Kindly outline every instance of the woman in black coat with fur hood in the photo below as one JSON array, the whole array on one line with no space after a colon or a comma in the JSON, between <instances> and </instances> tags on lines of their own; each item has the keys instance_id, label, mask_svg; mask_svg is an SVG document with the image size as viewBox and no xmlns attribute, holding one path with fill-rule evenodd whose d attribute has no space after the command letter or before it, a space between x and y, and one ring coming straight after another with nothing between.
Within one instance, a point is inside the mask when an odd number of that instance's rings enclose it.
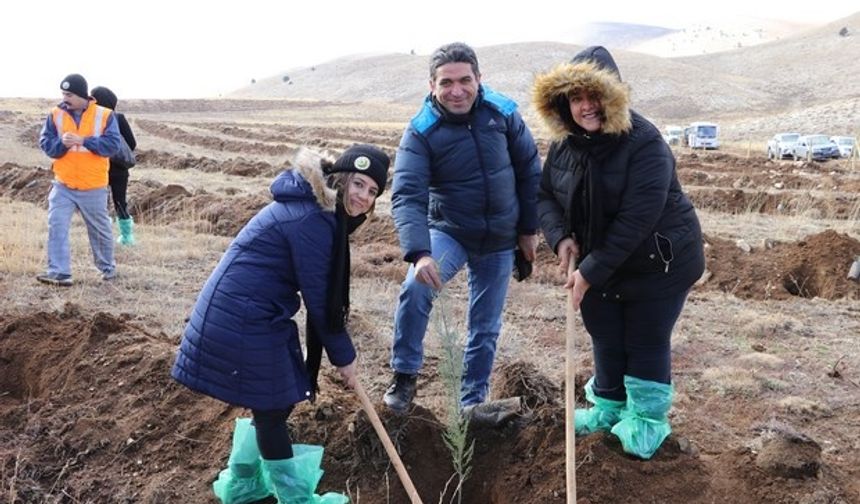
<instances>
[{"instance_id":1,"label":"woman in black coat with fur hood","mask_svg":"<svg viewBox=\"0 0 860 504\"><path fill-rule=\"evenodd\" d=\"M553 138L544 166L538 197L538 211L545 239L559 258L559 267L593 342L594 374L585 387L586 399L594 406L575 412L575 428L578 435L605 429L619 437L626 452L649 459L671 431L667 418L673 395L671 380L671 332L692 286L704 271L703 241L697 214L678 182L673 154L655 126L629 108L629 88L623 83L616 63L605 48L597 46L585 49L568 62L536 77L532 101ZM567 268L572 259L576 267L571 274Z\"/></svg>"}]
</instances>

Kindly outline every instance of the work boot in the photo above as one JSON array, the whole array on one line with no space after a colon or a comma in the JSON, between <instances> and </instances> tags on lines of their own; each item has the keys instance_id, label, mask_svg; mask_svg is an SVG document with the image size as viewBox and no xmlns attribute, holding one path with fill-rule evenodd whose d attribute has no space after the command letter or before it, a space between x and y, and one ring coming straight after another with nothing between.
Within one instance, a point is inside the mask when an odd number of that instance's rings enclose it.
<instances>
[{"instance_id":1,"label":"work boot","mask_svg":"<svg viewBox=\"0 0 860 504\"><path fill-rule=\"evenodd\" d=\"M129 218L125 219L118 218L117 220L119 227L120 235L117 239L117 243L122 245L131 246L136 244L136 240L133 232L134 228L134 220L130 215Z\"/></svg>"},{"instance_id":2,"label":"work boot","mask_svg":"<svg viewBox=\"0 0 860 504\"><path fill-rule=\"evenodd\" d=\"M667 415L672 403L673 391L673 385L645 380L625 375L624 382L627 393L627 404L621 415L621 420L612 427L611 432L619 438L625 452L646 459L650 459L671 431Z\"/></svg>"},{"instance_id":3,"label":"work boot","mask_svg":"<svg viewBox=\"0 0 860 504\"><path fill-rule=\"evenodd\" d=\"M47 284L51 285L68 287L73 285L73 281L71 275L66 274L52 273L44 273L36 276L37 281Z\"/></svg>"},{"instance_id":4,"label":"work boot","mask_svg":"<svg viewBox=\"0 0 860 504\"><path fill-rule=\"evenodd\" d=\"M618 401L605 398L596 395L593 389L594 377L592 376L588 381L584 388L586 401L594 405L593 407L585 409L577 408L574 415L575 421L575 433L578 435L585 435L600 431L604 431L609 432L614 425L620 420L622 411L626 405L626 401Z\"/></svg>"},{"instance_id":5,"label":"work boot","mask_svg":"<svg viewBox=\"0 0 860 504\"><path fill-rule=\"evenodd\" d=\"M320 467L323 455L323 448L319 446L297 444L292 446L294 455L291 459L272 460L262 459L270 483L279 504L345 504L349 503L349 498L341 494L330 492L320 496L315 494L316 488L324 472Z\"/></svg>"},{"instance_id":6,"label":"work boot","mask_svg":"<svg viewBox=\"0 0 860 504\"><path fill-rule=\"evenodd\" d=\"M405 413L412 403L416 392L417 379L417 375L395 372L393 379L384 396L383 400L386 406L398 413Z\"/></svg>"},{"instance_id":7,"label":"work boot","mask_svg":"<svg viewBox=\"0 0 860 504\"><path fill-rule=\"evenodd\" d=\"M112 269L107 271L102 272L102 280L106 282L112 281L116 279L117 278L117 274L116 269Z\"/></svg>"}]
</instances>

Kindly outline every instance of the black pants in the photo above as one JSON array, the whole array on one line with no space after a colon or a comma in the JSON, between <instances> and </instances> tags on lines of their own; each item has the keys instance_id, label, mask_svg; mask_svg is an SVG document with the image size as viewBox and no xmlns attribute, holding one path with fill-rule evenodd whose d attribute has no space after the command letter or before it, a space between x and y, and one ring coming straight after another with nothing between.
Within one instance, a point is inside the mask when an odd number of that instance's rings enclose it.
<instances>
[{"instance_id":1,"label":"black pants","mask_svg":"<svg viewBox=\"0 0 860 504\"><path fill-rule=\"evenodd\" d=\"M258 446L263 459L270 460L279 460L293 458L292 445L287 424L287 420L293 409L292 405L289 409L282 410L262 411L252 410Z\"/></svg>"},{"instance_id":2,"label":"black pants","mask_svg":"<svg viewBox=\"0 0 860 504\"><path fill-rule=\"evenodd\" d=\"M109 183L111 190L111 194L116 214L119 219L127 219L131 216L128 211L126 198L129 173L127 169L121 169L111 168L109 171Z\"/></svg>"},{"instance_id":3,"label":"black pants","mask_svg":"<svg viewBox=\"0 0 860 504\"><path fill-rule=\"evenodd\" d=\"M636 301L616 302L605 300L596 292L588 291L583 299L581 309L584 325L592 339L595 371L593 388L596 395L604 398L621 401L627 400L623 377L627 375L641 379L667 384L671 383L671 333L685 302L688 292L661 299Z\"/></svg>"}]
</instances>

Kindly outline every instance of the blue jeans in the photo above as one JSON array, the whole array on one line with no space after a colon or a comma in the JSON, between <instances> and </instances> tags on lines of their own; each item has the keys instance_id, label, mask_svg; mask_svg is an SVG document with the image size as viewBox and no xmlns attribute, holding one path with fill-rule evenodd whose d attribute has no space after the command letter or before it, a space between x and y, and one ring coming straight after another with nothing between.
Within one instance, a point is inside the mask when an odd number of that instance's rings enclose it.
<instances>
[{"instance_id":1,"label":"blue jeans","mask_svg":"<svg viewBox=\"0 0 860 504\"><path fill-rule=\"evenodd\" d=\"M56 274L71 275L70 226L75 211L79 209L87 228L89 242L95 265L103 273L113 272L115 268L112 226L108 211L108 187L83 191L71 189L59 182L55 181L48 197L48 214L47 273Z\"/></svg>"},{"instance_id":2,"label":"blue jeans","mask_svg":"<svg viewBox=\"0 0 860 504\"><path fill-rule=\"evenodd\" d=\"M510 249L481 255L469 254L463 246L449 235L439 231L430 230L432 256L439 266L441 280L445 284L467 264L469 291L468 336L464 352L460 404L464 406L485 402L489 390L489 380L502 321L501 316L513 267L514 251ZM391 366L398 373L416 374L423 365L423 343L433 302L437 294L431 287L415 280L413 265L409 270L401 289L395 319Z\"/></svg>"}]
</instances>

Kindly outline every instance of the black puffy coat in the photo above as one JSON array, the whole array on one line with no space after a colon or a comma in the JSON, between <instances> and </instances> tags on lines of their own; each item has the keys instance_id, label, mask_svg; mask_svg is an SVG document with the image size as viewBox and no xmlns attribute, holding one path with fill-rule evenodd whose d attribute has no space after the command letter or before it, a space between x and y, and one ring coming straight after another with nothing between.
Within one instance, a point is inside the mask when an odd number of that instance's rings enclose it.
<instances>
[{"instance_id":1,"label":"black puffy coat","mask_svg":"<svg viewBox=\"0 0 860 504\"><path fill-rule=\"evenodd\" d=\"M677 177L674 156L657 129L643 117L629 109L629 91L621 81L614 62L605 50L595 60L566 63L535 79L534 105L553 133L554 139L545 161L538 196L538 214L545 237L554 251L563 238L573 235L580 248L579 271L603 298L620 300L651 299L674 295L690 288L703 273L705 264L701 228L692 203L683 192ZM589 134L577 127L565 113L568 93L583 89L600 97L605 117L601 133Z\"/></svg>"}]
</instances>

